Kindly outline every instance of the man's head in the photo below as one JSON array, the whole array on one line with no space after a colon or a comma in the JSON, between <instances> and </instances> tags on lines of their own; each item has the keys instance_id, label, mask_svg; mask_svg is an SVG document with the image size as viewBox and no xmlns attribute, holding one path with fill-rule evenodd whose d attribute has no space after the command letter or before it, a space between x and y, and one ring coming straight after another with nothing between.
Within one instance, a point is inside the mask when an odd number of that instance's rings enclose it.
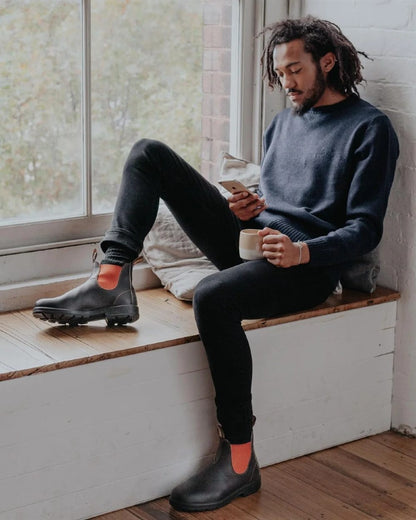
<instances>
[{"instance_id":1,"label":"man's head","mask_svg":"<svg viewBox=\"0 0 416 520\"><path fill-rule=\"evenodd\" d=\"M358 54L367 55L357 51L350 41L344 36L338 26L330 22L308 16L302 19L285 20L269 26L266 30L271 32L262 56L262 63L269 86L273 88L277 85L285 90L293 103L295 111L301 114L313 107L324 103L328 93L344 97L354 92L358 94L356 85L363 81L361 73L361 65Z\"/></svg>"}]
</instances>

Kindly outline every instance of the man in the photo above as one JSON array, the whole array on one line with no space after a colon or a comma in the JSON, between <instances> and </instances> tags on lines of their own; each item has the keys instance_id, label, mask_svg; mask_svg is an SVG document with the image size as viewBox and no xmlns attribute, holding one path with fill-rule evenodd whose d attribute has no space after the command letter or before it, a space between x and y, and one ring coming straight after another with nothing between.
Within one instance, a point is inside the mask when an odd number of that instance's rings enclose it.
<instances>
[{"instance_id":1,"label":"man","mask_svg":"<svg viewBox=\"0 0 416 520\"><path fill-rule=\"evenodd\" d=\"M219 508L237 497L256 492L260 486L260 473L252 445L253 414L251 400L251 354L240 320L270 316L314 306L325 300L335 287L345 264L372 250L380 241L385 213L398 153L398 142L389 120L378 110L359 98L356 85L362 81L358 52L334 24L309 17L299 20L286 20L269 27L270 35L262 60L269 84L283 86L294 107L277 115L265 134L259 194L238 193L225 200L216 189L166 146L156 141L142 140L134 146L127 160L111 227L101 244L106 256L89 281L60 297L37 301L34 316L62 323L81 323L105 317L110 323L126 323L137 319L138 313L134 292L131 286L131 262L141 250L144 238L154 222L160 197L164 199L184 230L220 271L202 280L195 291L194 312L200 335L206 350L216 393L217 416L223 432L215 461L172 491L170 502L177 509L195 511ZM243 263L238 254L238 233L243 227L257 228L263 240L263 259Z\"/></svg>"}]
</instances>

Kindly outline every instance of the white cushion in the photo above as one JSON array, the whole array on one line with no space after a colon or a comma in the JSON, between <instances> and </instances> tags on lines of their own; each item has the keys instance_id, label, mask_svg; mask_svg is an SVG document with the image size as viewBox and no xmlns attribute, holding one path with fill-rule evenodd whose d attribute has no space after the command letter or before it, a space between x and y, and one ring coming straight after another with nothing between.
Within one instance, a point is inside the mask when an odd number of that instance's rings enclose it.
<instances>
[{"instance_id":1,"label":"white cushion","mask_svg":"<svg viewBox=\"0 0 416 520\"><path fill-rule=\"evenodd\" d=\"M220 180L231 180L236 179L243 183L247 188L256 189L260 180L260 166L241 159L236 158L228 153L223 152L220 158L219 164ZM230 193L220 186L220 190L226 197L230 197Z\"/></svg>"},{"instance_id":2,"label":"white cushion","mask_svg":"<svg viewBox=\"0 0 416 520\"><path fill-rule=\"evenodd\" d=\"M143 256L166 289L173 293L179 299L192 301L194 288L201 279L210 274L217 271L215 267L192 242L179 225L174 217L163 201L160 201L159 210L154 225L144 241Z\"/></svg>"},{"instance_id":3,"label":"white cushion","mask_svg":"<svg viewBox=\"0 0 416 520\"><path fill-rule=\"evenodd\" d=\"M195 287L201 279L217 271L216 267L211 263L193 243L181 228L164 202L160 201L159 210L154 225L144 241L143 256L166 289L173 293L178 299L191 301ZM254 187L259 183L260 167L252 163L234 157L224 152L220 158L220 179L230 179L237 178L249 187ZM222 194L226 197L230 195L224 188L219 187Z\"/></svg>"}]
</instances>

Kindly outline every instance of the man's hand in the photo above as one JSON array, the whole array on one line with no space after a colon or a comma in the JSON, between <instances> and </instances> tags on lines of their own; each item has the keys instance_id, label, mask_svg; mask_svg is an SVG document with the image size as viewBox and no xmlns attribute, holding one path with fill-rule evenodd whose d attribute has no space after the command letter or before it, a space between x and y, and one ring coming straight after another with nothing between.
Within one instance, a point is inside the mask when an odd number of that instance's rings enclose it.
<instances>
[{"instance_id":1,"label":"man's hand","mask_svg":"<svg viewBox=\"0 0 416 520\"><path fill-rule=\"evenodd\" d=\"M234 195L233 195L227 199L229 203L230 210L242 221L247 221L253 218L261 213L266 207L265 200L261 198L256 194L250 194L246 192L240 192Z\"/></svg>"},{"instance_id":2,"label":"man's hand","mask_svg":"<svg viewBox=\"0 0 416 520\"><path fill-rule=\"evenodd\" d=\"M308 245L304 243L301 244L292 242L289 237L276 230L266 227L257 233L263 238L263 256L271 263L276 266L286 268L309 262L310 258Z\"/></svg>"}]
</instances>

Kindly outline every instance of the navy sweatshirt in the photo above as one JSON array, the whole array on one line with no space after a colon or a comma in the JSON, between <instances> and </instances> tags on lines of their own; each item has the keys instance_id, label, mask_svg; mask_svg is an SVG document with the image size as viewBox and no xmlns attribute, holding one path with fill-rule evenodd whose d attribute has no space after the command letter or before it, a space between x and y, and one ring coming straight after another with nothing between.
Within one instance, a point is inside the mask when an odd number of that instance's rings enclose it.
<instances>
[{"instance_id":1,"label":"navy sweatshirt","mask_svg":"<svg viewBox=\"0 0 416 520\"><path fill-rule=\"evenodd\" d=\"M399 149L397 137L387 116L370 104L353 95L337 104L309 109L302 117L287 109L278 114L264 134L263 155L259 192L265 198L268 208L254 219L258 227L268 226L289 236L293 242L299 240L307 242L310 252L310 265L316 266L335 265L348 262L374 249L381 239L385 214Z\"/></svg>"}]
</instances>

